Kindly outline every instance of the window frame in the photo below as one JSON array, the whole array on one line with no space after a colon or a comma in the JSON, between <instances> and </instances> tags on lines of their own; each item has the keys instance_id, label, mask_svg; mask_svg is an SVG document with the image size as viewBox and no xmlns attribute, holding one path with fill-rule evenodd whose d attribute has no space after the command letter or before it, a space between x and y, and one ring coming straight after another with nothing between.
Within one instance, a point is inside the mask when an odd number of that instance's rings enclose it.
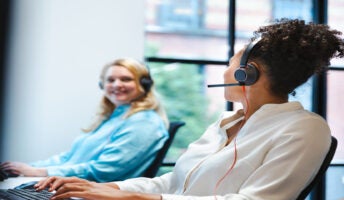
<instances>
[{"instance_id":1,"label":"window frame","mask_svg":"<svg viewBox=\"0 0 344 200\"><path fill-rule=\"evenodd\" d=\"M227 60L210 60L188 59L176 58L158 57L154 57L148 56L144 58L148 62L154 62L171 63L176 62L190 64L194 64L205 65L209 64L216 65L228 65L230 58L234 55L235 37L236 0L229 0L228 6L229 5L228 11L229 13L228 26L228 30L227 43L229 48ZM312 107L312 111L318 114L326 119L327 105L327 77L326 73L322 73L313 77L312 94ZM313 0L312 3L313 3L312 18L315 23L327 24L328 14L327 12L328 8L328 0ZM325 193L326 181L324 176L321 181L313 190L309 196L311 200L320 200L325 199ZM227 110L233 110L233 103L229 102L227 104ZM339 70L344 71L344 68L330 67L329 70ZM344 164L333 164L329 165L331 166L337 165L344 166Z\"/></svg>"}]
</instances>

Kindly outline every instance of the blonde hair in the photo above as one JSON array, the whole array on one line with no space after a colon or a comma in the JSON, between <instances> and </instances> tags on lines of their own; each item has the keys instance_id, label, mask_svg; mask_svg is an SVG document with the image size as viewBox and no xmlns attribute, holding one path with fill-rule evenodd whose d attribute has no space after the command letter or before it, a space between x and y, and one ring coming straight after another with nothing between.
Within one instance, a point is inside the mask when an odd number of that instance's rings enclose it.
<instances>
[{"instance_id":1,"label":"blonde hair","mask_svg":"<svg viewBox=\"0 0 344 200\"><path fill-rule=\"evenodd\" d=\"M105 80L105 75L108 69L113 66L120 66L125 68L129 70L134 76L134 80L139 90L143 95L131 102L130 108L124 116L125 119L138 112L145 110L154 110L161 117L164 122L166 128L168 128L169 122L165 111L157 97L153 84L149 91L145 91L140 82L142 77L150 77L149 71L147 67L134 59L128 58L120 58L104 66L101 72L100 77L101 85ZM107 97L103 96L101 100L99 108L97 112L94 120L88 128L82 129L85 132L90 132L98 128L101 123L109 118L112 113L116 108L116 105L111 102Z\"/></svg>"}]
</instances>

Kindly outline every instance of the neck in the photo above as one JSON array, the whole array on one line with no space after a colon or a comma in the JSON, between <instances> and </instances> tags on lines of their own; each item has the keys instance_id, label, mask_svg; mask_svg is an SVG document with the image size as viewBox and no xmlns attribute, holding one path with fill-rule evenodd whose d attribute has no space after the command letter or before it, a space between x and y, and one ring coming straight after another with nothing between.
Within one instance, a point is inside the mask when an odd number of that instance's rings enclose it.
<instances>
[{"instance_id":1,"label":"neck","mask_svg":"<svg viewBox=\"0 0 344 200\"><path fill-rule=\"evenodd\" d=\"M243 106L245 113L245 120L246 120L254 113L264 105L267 104L280 104L288 102L288 97L284 98L266 94L260 93L256 95L248 93L246 93L247 97L246 95L247 100L242 101Z\"/></svg>"}]
</instances>

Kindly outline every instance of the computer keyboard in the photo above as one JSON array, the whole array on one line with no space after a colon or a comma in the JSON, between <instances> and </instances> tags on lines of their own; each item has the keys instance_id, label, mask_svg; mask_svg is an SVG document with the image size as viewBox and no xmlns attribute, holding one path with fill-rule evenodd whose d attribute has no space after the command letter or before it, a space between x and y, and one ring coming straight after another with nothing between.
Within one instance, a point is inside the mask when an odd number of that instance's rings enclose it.
<instances>
[{"instance_id":1,"label":"computer keyboard","mask_svg":"<svg viewBox=\"0 0 344 200\"><path fill-rule=\"evenodd\" d=\"M35 191L35 189L10 189L6 190L1 190L0 193L0 200L49 200L53 193L46 191L48 190L43 190L39 192Z\"/></svg>"}]
</instances>

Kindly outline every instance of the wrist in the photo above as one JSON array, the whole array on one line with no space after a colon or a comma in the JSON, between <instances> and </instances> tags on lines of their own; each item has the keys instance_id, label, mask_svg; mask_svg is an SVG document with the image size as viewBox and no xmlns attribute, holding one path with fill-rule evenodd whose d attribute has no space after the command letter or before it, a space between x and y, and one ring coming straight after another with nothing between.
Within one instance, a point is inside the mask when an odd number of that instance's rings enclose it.
<instances>
[{"instance_id":1,"label":"wrist","mask_svg":"<svg viewBox=\"0 0 344 200\"><path fill-rule=\"evenodd\" d=\"M120 190L119 186L115 183L111 182L107 182L109 183L100 183L103 184L112 188Z\"/></svg>"},{"instance_id":2,"label":"wrist","mask_svg":"<svg viewBox=\"0 0 344 200\"><path fill-rule=\"evenodd\" d=\"M47 170L44 168L37 168L34 173L34 176L44 177L48 176Z\"/></svg>"},{"instance_id":3,"label":"wrist","mask_svg":"<svg viewBox=\"0 0 344 200\"><path fill-rule=\"evenodd\" d=\"M159 194L155 194L139 193L133 193L132 197L128 199L146 200L162 200L162 196Z\"/></svg>"}]
</instances>

